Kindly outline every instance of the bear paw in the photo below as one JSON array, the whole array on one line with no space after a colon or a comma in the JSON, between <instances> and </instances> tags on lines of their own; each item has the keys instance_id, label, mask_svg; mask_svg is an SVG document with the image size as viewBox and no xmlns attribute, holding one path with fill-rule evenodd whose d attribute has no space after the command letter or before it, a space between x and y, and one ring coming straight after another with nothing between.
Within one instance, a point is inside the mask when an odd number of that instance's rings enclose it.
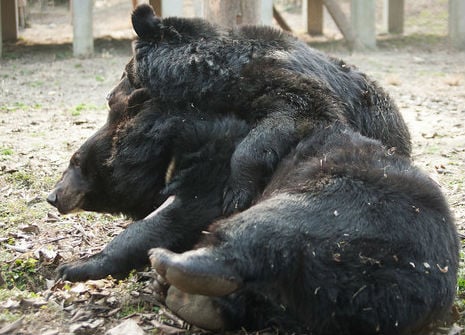
<instances>
[{"instance_id":1,"label":"bear paw","mask_svg":"<svg viewBox=\"0 0 465 335\"><path fill-rule=\"evenodd\" d=\"M241 211L251 206L252 200L256 197L256 193L252 187L249 189L231 181L225 188L223 195L223 214L227 216Z\"/></svg>"},{"instance_id":2,"label":"bear paw","mask_svg":"<svg viewBox=\"0 0 465 335\"><path fill-rule=\"evenodd\" d=\"M201 328L209 330L216 331L224 329L225 323L222 316L221 309L217 307L212 298L206 296L190 294L181 291L172 285L168 291L166 301L166 306L177 315L187 322Z\"/></svg>"}]
</instances>

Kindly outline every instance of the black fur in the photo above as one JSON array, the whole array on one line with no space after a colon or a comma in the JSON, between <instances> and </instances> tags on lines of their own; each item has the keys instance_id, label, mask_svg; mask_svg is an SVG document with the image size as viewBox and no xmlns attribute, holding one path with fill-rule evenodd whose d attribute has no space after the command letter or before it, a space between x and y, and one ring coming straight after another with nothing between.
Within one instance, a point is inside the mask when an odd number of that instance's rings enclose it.
<instances>
[{"instance_id":1,"label":"black fur","mask_svg":"<svg viewBox=\"0 0 465 335\"><path fill-rule=\"evenodd\" d=\"M133 269L138 269L149 264L147 252L152 247L163 246L171 250L184 251L192 248L208 225L222 214L223 190L230 173L230 157L237 144L251 129L243 122L218 121L214 124L201 120L208 116L187 110L183 112L167 108L160 109L140 90L127 97L114 97L110 102L111 110L106 124L85 142L73 156L67 169L55 189L48 197L48 201L63 213L81 210L126 214L138 220L108 244L103 251L85 260L63 265L58 270L60 277L73 281L102 278L108 275L123 277ZM175 201L154 218L143 219L161 205L172 194L178 195ZM212 184L210 178L211 174L224 176ZM173 178L166 179L168 170L176 172ZM180 177L183 181L183 189L177 187ZM196 178L188 177L192 173Z\"/></svg>"},{"instance_id":2,"label":"black fur","mask_svg":"<svg viewBox=\"0 0 465 335\"><path fill-rule=\"evenodd\" d=\"M72 281L103 277L107 275L124 276L132 269L144 266L149 262L147 251L152 247L151 260L156 269L174 285L168 293L168 306L182 305L184 309L175 311L190 322L209 328L256 329L273 326L282 330L316 334L421 334L424 328L447 313L454 298L458 260L458 244L455 227L446 202L438 186L405 158L387 151L378 141L364 137L338 121L313 127L309 137L300 141L294 151L286 157L278 157L278 167L263 194L254 206L229 218L221 219L223 201L222 194L231 173L230 158L251 130L246 122L229 117L213 119L206 113L159 106L154 100L148 100L145 90L137 90L128 97L124 94L112 98L108 123L86 142L73 157L63 179L49 200L69 210L84 209L117 212L123 210L140 218L174 194L174 201L155 216L137 221L110 242L103 251L86 260L60 266L59 275ZM208 230L208 238L202 239L202 231Z\"/></svg>"},{"instance_id":3,"label":"black fur","mask_svg":"<svg viewBox=\"0 0 465 335\"><path fill-rule=\"evenodd\" d=\"M198 125L195 132L186 130L187 124L211 119L212 115L192 108L181 109L176 106L164 105L155 99L150 99L146 89L132 90L127 86L122 88L109 99L110 112L106 124L82 145L74 155L60 182L47 200L62 213L83 210L124 214L138 220L142 219L162 204L175 183L176 178L166 185L165 176L173 159L177 167L180 163L174 157L176 150L182 150L193 141L210 136L208 128L204 135ZM161 246L178 250L189 250L199 237L193 231L199 232L210 222L204 221L185 229L183 237L182 224L190 225L187 219L177 220L176 225L159 228L160 224L152 224L150 219L134 225L129 231L116 239L100 254L85 261L63 266L59 272L61 276L73 281L100 278L110 275L122 277L133 269L148 264L147 252L150 248ZM248 158L243 155L243 159L231 163L231 156L238 151L236 144L232 151L217 145L218 156L229 157L224 175L228 183L218 183L223 189L227 187L233 168L241 172L244 180L252 180L263 189L268 179L262 176L264 170L269 174L274 170L272 166L260 166L257 170L246 169L253 157ZM313 120L307 120L307 126L337 122L339 115L337 99L331 100L331 95L325 95L318 83L307 80L308 87L313 84L314 98L311 102L314 106ZM280 142L283 136L292 137L281 127L286 117L282 116L275 120L271 119L265 124L275 136L262 138L265 154L271 156L275 165L287 154ZM212 194L183 205L190 209L198 205L214 207L214 203L224 204L223 191L213 202ZM241 148L253 154L261 154L246 140L250 135L250 126L247 126L248 137L243 130L239 134L229 134L241 143ZM209 217L212 221L222 215L212 210ZM201 192L207 184L199 184L198 189L192 188L193 192ZM165 244L160 244L170 233L174 236L172 241L167 239ZM261 127L256 127L251 132L259 132ZM234 129L225 129L225 133L231 133ZM206 173L215 166L213 162L211 168L205 168ZM178 215L186 215L182 209ZM322 105L331 102L328 108ZM131 234L131 239L125 234Z\"/></svg>"},{"instance_id":4,"label":"black fur","mask_svg":"<svg viewBox=\"0 0 465 335\"><path fill-rule=\"evenodd\" d=\"M175 312L192 323L208 327L203 320L206 313L217 313L223 328L255 330L273 326L282 330L313 334L423 334L430 323L439 319L449 311L454 299L458 261L459 246L454 222L445 199L436 183L410 163L408 159L393 155L376 140L369 139L343 126L335 125L314 130L311 137L302 141L291 155L280 164L262 198L251 208L216 223L210 229L211 235L194 250L179 254L163 249L151 250L151 259L154 266L173 285L187 294L171 301L181 300L183 308ZM203 306L192 305L188 301L199 301L198 295L208 295ZM212 184L216 177L211 174Z\"/></svg>"},{"instance_id":5,"label":"black fur","mask_svg":"<svg viewBox=\"0 0 465 335\"><path fill-rule=\"evenodd\" d=\"M139 5L132 15L133 26L139 38L134 44L134 54L120 85L124 85L128 80L134 88L148 88L151 96L164 103L175 104L181 108L192 107L218 115L232 112L252 125L254 129L238 147L232 158L232 170L231 179L225 191L225 213L245 209L265 185L259 179L267 181L278 163L271 152L289 152L296 142L312 129L307 120L313 120L318 108L332 109L335 103L342 104L338 119L345 120L356 130L369 137L379 139L388 147L395 147L398 153L409 156L411 152L410 136L406 126L396 107L389 97L376 83L354 68L315 50L288 34L268 27L242 27L237 30L225 31L201 19L169 18L162 19L155 16L149 5ZM245 179L244 170L247 174L261 174L261 178ZM264 147L277 136L281 139L270 147ZM277 123L281 126L278 132L274 128ZM240 163L242 170L236 168Z\"/></svg>"}]
</instances>

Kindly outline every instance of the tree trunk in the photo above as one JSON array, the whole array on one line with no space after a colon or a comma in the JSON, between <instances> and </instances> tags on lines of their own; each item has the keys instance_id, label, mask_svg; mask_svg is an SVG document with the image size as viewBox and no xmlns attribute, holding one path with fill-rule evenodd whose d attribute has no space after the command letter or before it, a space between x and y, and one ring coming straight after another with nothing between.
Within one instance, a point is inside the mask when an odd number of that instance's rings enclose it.
<instances>
[{"instance_id":1,"label":"tree trunk","mask_svg":"<svg viewBox=\"0 0 465 335\"><path fill-rule=\"evenodd\" d=\"M204 17L208 20L224 27L230 28L245 24L259 24L261 21L261 0L204 0Z\"/></svg>"}]
</instances>

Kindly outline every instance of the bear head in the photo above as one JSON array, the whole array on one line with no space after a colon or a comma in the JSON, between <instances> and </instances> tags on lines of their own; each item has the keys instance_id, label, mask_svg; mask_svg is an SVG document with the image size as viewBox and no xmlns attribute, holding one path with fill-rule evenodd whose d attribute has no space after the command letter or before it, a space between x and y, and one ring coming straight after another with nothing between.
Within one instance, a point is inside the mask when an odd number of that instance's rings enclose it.
<instances>
[{"instance_id":1,"label":"bear head","mask_svg":"<svg viewBox=\"0 0 465 335\"><path fill-rule=\"evenodd\" d=\"M126 75L122 80L109 96L109 105L110 109L106 123L94 134L73 154L68 166L55 188L47 197L47 201L63 214L84 210L91 211L124 214L135 219L143 218L165 201L167 197L160 192L165 185L165 174L170 162L169 141L172 139L177 118L168 118L149 98L145 89L135 89L127 84Z\"/></svg>"}]
</instances>

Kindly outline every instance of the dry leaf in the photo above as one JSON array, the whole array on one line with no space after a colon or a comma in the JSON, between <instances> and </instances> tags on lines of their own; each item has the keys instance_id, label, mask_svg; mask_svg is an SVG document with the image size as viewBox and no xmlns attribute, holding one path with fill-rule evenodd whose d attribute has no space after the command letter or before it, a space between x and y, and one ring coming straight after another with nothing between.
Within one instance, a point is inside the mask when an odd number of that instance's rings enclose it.
<instances>
[{"instance_id":1,"label":"dry leaf","mask_svg":"<svg viewBox=\"0 0 465 335\"><path fill-rule=\"evenodd\" d=\"M141 327L135 321L131 319L127 319L117 326L109 330L104 334L107 335L129 335L127 334L136 335L145 335L145 333Z\"/></svg>"}]
</instances>

